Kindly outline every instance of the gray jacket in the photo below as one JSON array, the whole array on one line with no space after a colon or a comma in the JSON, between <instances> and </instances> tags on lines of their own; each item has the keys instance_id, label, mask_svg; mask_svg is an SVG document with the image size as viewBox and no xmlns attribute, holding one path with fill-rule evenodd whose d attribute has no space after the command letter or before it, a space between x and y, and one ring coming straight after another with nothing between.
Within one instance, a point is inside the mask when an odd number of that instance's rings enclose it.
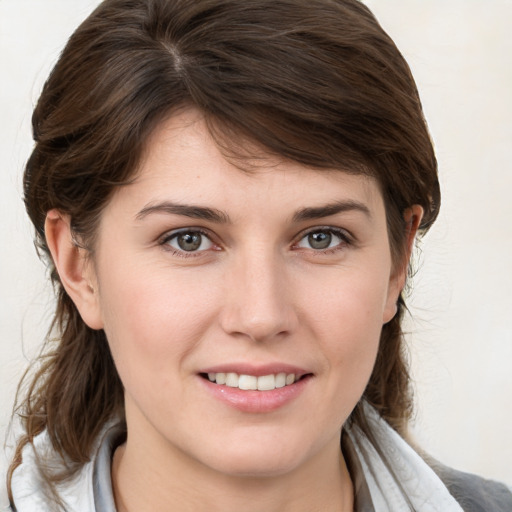
<instances>
[{"instance_id":1,"label":"gray jacket","mask_svg":"<svg viewBox=\"0 0 512 512\"><path fill-rule=\"evenodd\" d=\"M512 512L512 491L504 484L468 473L457 471L436 462L430 464L432 468L447 487L449 491L459 503L465 512Z\"/></svg>"}]
</instances>

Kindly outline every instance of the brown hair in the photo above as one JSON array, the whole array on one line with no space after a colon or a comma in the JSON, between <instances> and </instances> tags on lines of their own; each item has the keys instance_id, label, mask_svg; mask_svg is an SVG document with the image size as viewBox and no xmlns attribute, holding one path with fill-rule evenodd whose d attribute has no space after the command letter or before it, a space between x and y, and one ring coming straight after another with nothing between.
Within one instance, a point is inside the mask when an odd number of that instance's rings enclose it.
<instances>
[{"instance_id":1,"label":"brown hair","mask_svg":"<svg viewBox=\"0 0 512 512\"><path fill-rule=\"evenodd\" d=\"M47 349L19 408L27 434L20 441L10 472L20 463L22 448L46 428L55 450L69 461L69 475L89 458L93 441L110 416L123 416L123 389L112 360L104 332L88 328L59 281L45 241L44 225L46 213L54 207L69 215L75 235L92 251L98 219L115 188L128 182L136 170L146 141L157 124L181 105L191 104L202 111L216 139L241 147L245 139L256 143L272 153L314 168L338 168L346 172L363 173L376 177L384 196L391 248L396 265L403 261L406 231L403 210L418 203L425 211L420 230L427 230L437 216L440 197L436 162L416 87L406 61L368 9L356 0L105 0L72 36L45 85L33 116L34 149L25 169L24 184L26 208L35 227L37 246L48 261L58 298L54 324L55 339L48 339ZM383 327L377 361L364 396L397 431L404 436L412 405L407 364L404 358L401 322L405 304L401 296L397 316ZM365 429L364 416L358 406L350 419Z\"/></svg>"}]
</instances>

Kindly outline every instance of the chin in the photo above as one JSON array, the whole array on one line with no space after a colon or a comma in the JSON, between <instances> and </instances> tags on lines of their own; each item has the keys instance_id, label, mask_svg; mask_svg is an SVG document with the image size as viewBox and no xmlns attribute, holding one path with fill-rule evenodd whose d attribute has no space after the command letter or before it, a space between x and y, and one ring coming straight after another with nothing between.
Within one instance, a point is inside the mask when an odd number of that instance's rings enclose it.
<instances>
[{"instance_id":1,"label":"chin","mask_svg":"<svg viewBox=\"0 0 512 512\"><path fill-rule=\"evenodd\" d=\"M282 460L276 461L275 458L260 458L259 460L245 459L239 457L234 460L227 460L220 464L215 468L217 471L226 475L248 478L268 478L282 476L291 473L300 465L298 461L294 460Z\"/></svg>"},{"instance_id":2,"label":"chin","mask_svg":"<svg viewBox=\"0 0 512 512\"><path fill-rule=\"evenodd\" d=\"M267 443L267 446L263 448L261 443L254 440L250 445L243 446L238 449L236 445L232 445L210 457L202 459L208 466L218 472L226 475L253 478L261 478L281 476L293 472L301 463L305 457L299 449L290 447L283 447L282 444L278 447L273 443Z\"/></svg>"}]
</instances>

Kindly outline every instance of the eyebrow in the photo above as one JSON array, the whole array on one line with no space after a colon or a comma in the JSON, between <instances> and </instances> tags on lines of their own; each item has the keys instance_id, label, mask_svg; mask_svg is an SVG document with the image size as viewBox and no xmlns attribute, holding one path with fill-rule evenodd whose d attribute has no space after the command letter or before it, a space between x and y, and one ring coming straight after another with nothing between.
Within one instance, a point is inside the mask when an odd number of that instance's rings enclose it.
<instances>
[{"instance_id":1,"label":"eyebrow","mask_svg":"<svg viewBox=\"0 0 512 512\"><path fill-rule=\"evenodd\" d=\"M293 217L293 222L299 222L309 220L315 220L341 213L354 211L362 213L370 219L373 218L369 209L364 203L352 200L341 200L343 201L338 201L317 207L309 207L298 210Z\"/></svg>"},{"instance_id":2,"label":"eyebrow","mask_svg":"<svg viewBox=\"0 0 512 512\"><path fill-rule=\"evenodd\" d=\"M229 216L223 211L213 208L175 203L166 201L161 203L147 205L137 213L136 218L138 220L142 220L149 215L152 214L158 213L178 215L200 220L204 220L222 224L230 223Z\"/></svg>"},{"instance_id":3,"label":"eyebrow","mask_svg":"<svg viewBox=\"0 0 512 512\"><path fill-rule=\"evenodd\" d=\"M221 224L227 224L231 222L229 215L225 212L214 208L176 203L166 201L161 203L151 204L146 206L136 214L136 220L142 220L150 214L167 214L178 215L200 220L204 220ZM350 211L357 211L361 212L366 216L371 219L372 215L368 207L364 204L360 202L352 200L343 200L316 207L308 207L300 209L293 214L293 222L299 222L309 220L314 220Z\"/></svg>"}]
</instances>

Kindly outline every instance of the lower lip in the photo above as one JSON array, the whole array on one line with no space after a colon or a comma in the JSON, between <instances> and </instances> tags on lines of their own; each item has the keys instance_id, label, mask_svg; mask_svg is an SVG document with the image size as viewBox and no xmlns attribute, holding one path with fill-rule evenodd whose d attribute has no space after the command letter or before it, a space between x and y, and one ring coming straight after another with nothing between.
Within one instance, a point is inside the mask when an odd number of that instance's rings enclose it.
<instances>
[{"instance_id":1,"label":"lower lip","mask_svg":"<svg viewBox=\"0 0 512 512\"><path fill-rule=\"evenodd\" d=\"M311 380L311 376L307 375L293 384L267 391L245 390L224 385L216 384L200 376L199 377L208 391L216 398L234 408L240 411L250 413L265 413L274 411L284 406L292 401L300 395Z\"/></svg>"}]
</instances>

